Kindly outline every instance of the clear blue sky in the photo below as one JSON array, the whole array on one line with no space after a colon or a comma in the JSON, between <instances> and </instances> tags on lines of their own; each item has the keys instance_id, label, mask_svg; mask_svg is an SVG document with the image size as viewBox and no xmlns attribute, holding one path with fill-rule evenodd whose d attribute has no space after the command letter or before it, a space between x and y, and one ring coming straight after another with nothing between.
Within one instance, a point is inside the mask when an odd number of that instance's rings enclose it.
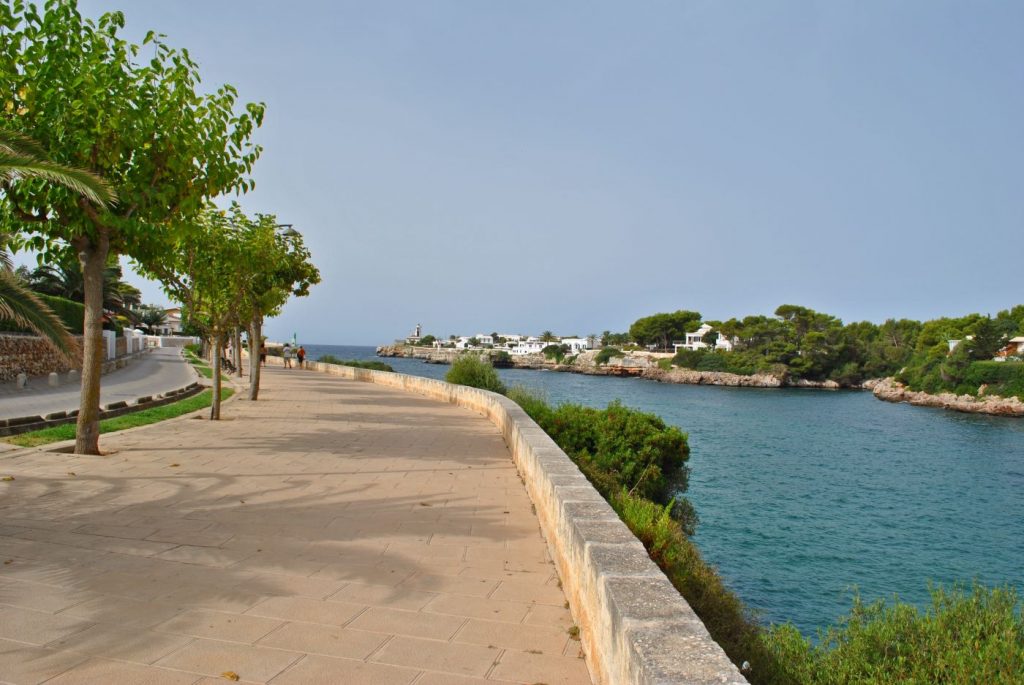
<instances>
[{"instance_id":1,"label":"clear blue sky","mask_svg":"<svg viewBox=\"0 0 1024 685\"><path fill-rule=\"evenodd\" d=\"M84 14L124 9L130 38L155 28L198 60L207 87L232 82L245 100L266 101L269 113L257 139L267 148L255 171L257 189L241 200L249 212L273 212L305 234L323 275L323 283L269 324L271 337L298 335L304 342L377 344L407 333L418 322L435 335L499 331L577 333L623 330L639 315L684 308L715 318L770 312L781 303L803 304L853 321L998 311L1024 299L1024 2L513 2L331 2L82 0ZM152 286L146 300L163 299Z\"/></svg>"}]
</instances>

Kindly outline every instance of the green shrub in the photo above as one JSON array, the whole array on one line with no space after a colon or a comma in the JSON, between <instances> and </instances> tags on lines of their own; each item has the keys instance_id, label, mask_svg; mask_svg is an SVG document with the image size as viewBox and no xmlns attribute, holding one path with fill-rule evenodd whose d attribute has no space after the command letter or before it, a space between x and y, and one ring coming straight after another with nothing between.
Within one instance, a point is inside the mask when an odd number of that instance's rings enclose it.
<instances>
[{"instance_id":1,"label":"green shrub","mask_svg":"<svg viewBox=\"0 0 1024 685\"><path fill-rule=\"evenodd\" d=\"M971 363L966 370L958 392L967 392L975 395L981 385L989 385L985 393L1005 396L1017 396L1024 400L1024 363L1009 361L1002 362L988 361L976 361Z\"/></svg>"},{"instance_id":2,"label":"green shrub","mask_svg":"<svg viewBox=\"0 0 1024 685\"><path fill-rule=\"evenodd\" d=\"M569 346L562 344L551 344L542 349L542 354L548 359L554 360L557 363L561 363L569 350Z\"/></svg>"},{"instance_id":3,"label":"green shrub","mask_svg":"<svg viewBox=\"0 0 1024 685\"><path fill-rule=\"evenodd\" d=\"M320 356L317 361L330 364L380 371L393 372L394 368L385 363L377 361L344 360L328 353Z\"/></svg>"},{"instance_id":4,"label":"green shrub","mask_svg":"<svg viewBox=\"0 0 1024 685\"><path fill-rule=\"evenodd\" d=\"M598 352L594 359L595 364L599 366L606 364L614 357L623 357L624 353L619 349L615 347L605 347Z\"/></svg>"},{"instance_id":5,"label":"green shrub","mask_svg":"<svg viewBox=\"0 0 1024 685\"><path fill-rule=\"evenodd\" d=\"M932 604L925 611L897 601L889 605L882 601L865 604L856 596L850 615L840 620L839 625L821 633L818 645L813 645L790 625L773 627L764 635L764 642L777 658L790 665L791 683L859 683L883 685L894 683L1006 684L1019 683L1024 672L1024 620L1021 616L1015 591L1008 588L989 589L975 584L969 594L960 586L947 591L941 588L931 588Z\"/></svg>"},{"instance_id":6,"label":"green shrub","mask_svg":"<svg viewBox=\"0 0 1024 685\"><path fill-rule=\"evenodd\" d=\"M506 389L494 368L489 362L474 354L463 354L456 358L444 379L451 383L484 389L502 394L506 394Z\"/></svg>"},{"instance_id":7,"label":"green shrub","mask_svg":"<svg viewBox=\"0 0 1024 685\"><path fill-rule=\"evenodd\" d=\"M719 353L711 352L704 355L699 361L696 368L705 371L727 371L727 363L725 358L725 354Z\"/></svg>"}]
</instances>

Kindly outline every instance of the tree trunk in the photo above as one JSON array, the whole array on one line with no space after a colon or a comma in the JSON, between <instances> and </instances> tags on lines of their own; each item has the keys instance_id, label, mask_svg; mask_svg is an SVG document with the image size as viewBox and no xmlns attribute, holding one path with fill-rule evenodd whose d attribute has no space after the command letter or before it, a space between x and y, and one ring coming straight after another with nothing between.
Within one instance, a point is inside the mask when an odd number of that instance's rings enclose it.
<instances>
[{"instance_id":1,"label":"tree trunk","mask_svg":"<svg viewBox=\"0 0 1024 685\"><path fill-rule=\"evenodd\" d=\"M221 380L222 333L215 330L212 342L213 355L212 371L213 369L212 381L213 379L211 409L210 420L220 420Z\"/></svg>"},{"instance_id":2,"label":"tree trunk","mask_svg":"<svg viewBox=\"0 0 1024 685\"><path fill-rule=\"evenodd\" d=\"M255 402L258 398L261 372L260 361L260 350L262 345L261 334L261 317L257 314L251 322L249 334L250 368L250 388L249 399Z\"/></svg>"},{"instance_id":3,"label":"tree trunk","mask_svg":"<svg viewBox=\"0 0 1024 685\"><path fill-rule=\"evenodd\" d=\"M233 361L236 370L235 372L235 376L242 379L243 375L241 345L241 329L236 327L233 334L233 342L232 346L233 352Z\"/></svg>"},{"instance_id":4,"label":"tree trunk","mask_svg":"<svg viewBox=\"0 0 1024 685\"><path fill-rule=\"evenodd\" d=\"M77 421L75 454L101 454L99 447L99 411L101 372L104 359L104 349L102 333L103 274L109 251L109 235L107 229L101 228L95 241L86 236L74 239L73 246L77 251L83 274L84 304L84 331L80 405Z\"/></svg>"}]
</instances>

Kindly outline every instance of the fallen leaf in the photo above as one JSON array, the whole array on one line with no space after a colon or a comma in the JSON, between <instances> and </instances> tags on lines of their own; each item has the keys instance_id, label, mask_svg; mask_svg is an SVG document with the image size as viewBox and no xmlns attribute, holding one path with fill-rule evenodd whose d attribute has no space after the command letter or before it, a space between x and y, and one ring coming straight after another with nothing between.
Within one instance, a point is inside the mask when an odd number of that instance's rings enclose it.
<instances>
[{"instance_id":1,"label":"fallen leaf","mask_svg":"<svg viewBox=\"0 0 1024 685\"><path fill-rule=\"evenodd\" d=\"M245 500L240 500L240 503L245 503Z\"/></svg>"},{"instance_id":2,"label":"fallen leaf","mask_svg":"<svg viewBox=\"0 0 1024 685\"><path fill-rule=\"evenodd\" d=\"M13 563L14 560L12 559L8 559L8 560L3 561L4 565L8 565L12 563Z\"/></svg>"},{"instance_id":3,"label":"fallen leaf","mask_svg":"<svg viewBox=\"0 0 1024 685\"><path fill-rule=\"evenodd\" d=\"M170 467L174 468L175 467L180 467L180 464L176 463L172 463L171 465L170 463Z\"/></svg>"},{"instance_id":4,"label":"fallen leaf","mask_svg":"<svg viewBox=\"0 0 1024 685\"><path fill-rule=\"evenodd\" d=\"M432 505L431 504L426 502L419 502L420 506L428 507Z\"/></svg>"},{"instance_id":5,"label":"fallen leaf","mask_svg":"<svg viewBox=\"0 0 1024 685\"><path fill-rule=\"evenodd\" d=\"M15 477L11 476L4 476L1 480L5 482L15 481Z\"/></svg>"},{"instance_id":6,"label":"fallen leaf","mask_svg":"<svg viewBox=\"0 0 1024 685\"><path fill-rule=\"evenodd\" d=\"M74 472L70 471L66 473L68 474L66 475L70 476L74 476L78 475Z\"/></svg>"},{"instance_id":7,"label":"fallen leaf","mask_svg":"<svg viewBox=\"0 0 1024 685\"><path fill-rule=\"evenodd\" d=\"M240 676L236 673L232 671L226 671L221 674L221 677L233 681L240 681Z\"/></svg>"}]
</instances>

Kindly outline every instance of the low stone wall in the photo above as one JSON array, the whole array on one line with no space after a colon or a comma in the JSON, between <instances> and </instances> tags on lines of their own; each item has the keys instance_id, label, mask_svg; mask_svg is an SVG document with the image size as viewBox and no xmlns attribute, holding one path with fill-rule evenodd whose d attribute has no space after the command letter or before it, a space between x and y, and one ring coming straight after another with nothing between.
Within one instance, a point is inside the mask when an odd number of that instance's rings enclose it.
<instances>
[{"instance_id":1,"label":"low stone wall","mask_svg":"<svg viewBox=\"0 0 1024 685\"><path fill-rule=\"evenodd\" d=\"M492 421L501 431L531 497L574 616L579 625L587 662L595 682L604 685L634 684L653 685L705 684L736 685L747 682L711 637L695 613L650 558L641 542L633 535L565 453L517 404L498 394L425 378L307 361L306 368L345 378L397 388L478 411ZM268 360L268 364L280 365L280 360Z\"/></svg>"},{"instance_id":2,"label":"low stone wall","mask_svg":"<svg viewBox=\"0 0 1024 685\"><path fill-rule=\"evenodd\" d=\"M52 372L63 373L71 369L71 365L48 343L41 338L34 336L0 335L0 382L9 382L15 380L20 372L30 376L46 375ZM79 343L83 339L78 336Z\"/></svg>"}]
</instances>

